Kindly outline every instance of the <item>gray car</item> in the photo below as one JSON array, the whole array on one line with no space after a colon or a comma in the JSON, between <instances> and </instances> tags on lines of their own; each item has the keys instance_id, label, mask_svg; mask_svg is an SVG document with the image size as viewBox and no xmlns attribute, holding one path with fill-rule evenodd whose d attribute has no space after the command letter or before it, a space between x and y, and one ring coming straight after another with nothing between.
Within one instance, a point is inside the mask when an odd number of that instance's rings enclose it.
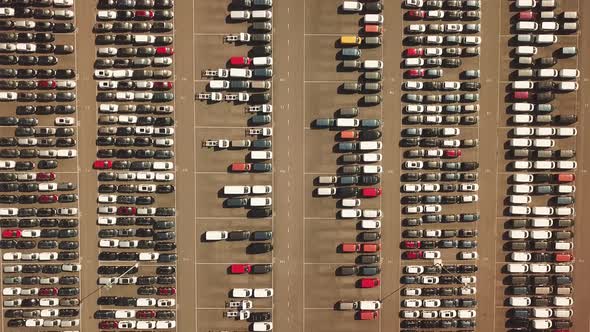
<instances>
[{"instance_id":1,"label":"gray car","mask_svg":"<svg viewBox=\"0 0 590 332\"><path fill-rule=\"evenodd\" d=\"M405 93L404 98L406 102L416 103L420 103L422 102L424 98L422 95L412 94L406 94Z\"/></svg>"}]
</instances>

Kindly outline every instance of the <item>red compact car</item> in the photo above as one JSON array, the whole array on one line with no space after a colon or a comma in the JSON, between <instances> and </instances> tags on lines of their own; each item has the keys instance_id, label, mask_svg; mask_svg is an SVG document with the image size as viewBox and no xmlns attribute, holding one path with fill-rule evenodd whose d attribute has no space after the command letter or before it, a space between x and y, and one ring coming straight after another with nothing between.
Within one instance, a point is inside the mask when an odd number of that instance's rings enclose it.
<instances>
[{"instance_id":1,"label":"red compact car","mask_svg":"<svg viewBox=\"0 0 590 332\"><path fill-rule=\"evenodd\" d=\"M528 91L515 91L513 94L513 99L518 100L525 100L529 99L530 95Z\"/></svg>"},{"instance_id":2,"label":"red compact car","mask_svg":"<svg viewBox=\"0 0 590 332\"><path fill-rule=\"evenodd\" d=\"M421 10L411 10L407 12L407 18L410 19L421 19L425 17L425 11Z\"/></svg>"},{"instance_id":3,"label":"red compact car","mask_svg":"<svg viewBox=\"0 0 590 332\"><path fill-rule=\"evenodd\" d=\"M243 57L235 56L230 58L230 64L233 66L246 66L250 65L252 61L250 58L246 57Z\"/></svg>"},{"instance_id":4,"label":"red compact car","mask_svg":"<svg viewBox=\"0 0 590 332\"><path fill-rule=\"evenodd\" d=\"M361 189L361 195L364 197L376 197L381 195L382 191L380 188L365 188Z\"/></svg>"},{"instance_id":5,"label":"red compact car","mask_svg":"<svg viewBox=\"0 0 590 332\"><path fill-rule=\"evenodd\" d=\"M341 252L346 253L352 253L360 251L361 247L361 245L356 243L344 243L340 245L341 247Z\"/></svg>"},{"instance_id":6,"label":"red compact car","mask_svg":"<svg viewBox=\"0 0 590 332\"><path fill-rule=\"evenodd\" d=\"M99 324L99 328L102 329L114 329L118 328L118 322L116 321L101 321Z\"/></svg>"},{"instance_id":7,"label":"red compact car","mask_svg":"<svg viewBox=\"0 0 590 332\"><path fill-rule=\"evenodd\" d=\"M372 288L376 287L380 285L380 279L378 278L361 278L358 282L360 288Z\"/></svg>"},{"instance_id":8,"label":"red compact car","mask_svg":"<svg viewBox=\"0 0 590 332\"><path fill-rule=\"evenodd\" d=\"M135 18L140 19L150 19L154 17L154 12L149 10L137 10L139 11L135 11Z\"/></svg>"},{"instance_id":9,"label":"red compact car","mask_svg":"<svg viewBox=\"0 0 590 332\"><path fill-rule=\"evenodd\" d=\"M156 317L156 312L152 310L141 310L136 312L136 318L152 318Z\"/></svg>"},{"instance_id":10,"label":"red compact car","mask_svg":"<svg viewBox=\"0 0 590 332\"><path fill-rule=\"evenodd\" d=\"M443 152L443 156L449 158L456 158L461 156L462 155L462 151L458 149L452 149L448 150L444 150Z\"/></svg>"},{"instance_id":11,"label":"red compact car","mask_svg":"<svg viewBox=\"0 0 590 332\"><path fill-rule=\"evenodd\" d=\"M54 203L58 201L58 196L56 195L40 195L38 198L38 202L41 203Z\"/></svg>"},{"instance_id":12,"label":"red compact car","mask_svg":"<svg viewBox=\"0 0 590 332\"><path fill-rule=\"evenodd\" d=\"M417 259L421 259L423 256L423 252L421 251L408 251L403 253L404 258L410 260Z\"/></svg>"},{"instance_id":13,"label":"red compact car","mask_svg":"<svg viewBox=\"0 0 590 332\"><path fill-rule=\"evenodd\" d=\"M251 266L248 264L232 264L230 267L230 273L233 274L242 274L249 273L251 269Z\"/></svg>"},{"instance_id":14,"label":"red compact car","mask_svg":"<svg viewBox=\"0 0 590 332\"><path fill-rule=\"evenodd\" d=\"M173 83L171 82L154 82L153 87L154 89L163 90L169 90L173 88Z\"/></svg>"},{"instance_id":15,"label":"red compact car","mask_svg":"<svg viewBox=\"0 0 590 332\"><path fill-rule=\"evenodd\" d=\"M56 178L55 173L49 172L51 173L37 173L36 176L36 180L39 181L50 181L55 179Z\"/></svg>"},{"instance_id":16,"label":"red compact car","mask_svg":"<svg viewBox=\"0 0 590 332\"><path fill-rule=\"evenodd\" d=\"M374 320L378 318L379 317L379 313L378 311L366 310L362 310L358 312L358 316L359 320Z\"/></svg>"},{"instance_id":17,"label":"red compact car","mask_svg":"<svg viewBox=\"0 0 590 332\"><path fill-rule=\"evenodd\" d=\"M425 70L423 69L412 69L406 71L406 76L410 77L411 78L416 78L423 77L425 74Z\"/></svg>"},{"instance_id":18,"label":"red compact car","mask_svg":"<svg viewBox=\"0 0 590 332\"><path fill-rule=\"evenodd\" d=\"M419 48L408 48L410 49L406 49L405 53L406 57L418 57L423 55L423 49Z\"/></svg>"},{"instance_id":19,"label":"red compact car","mask_svg":"<svg viewBox=\"0 0 590 332\"><path fill-rule=\"evenodd\" d=\"M171 47L160 47L156 48L156 55L161 55L159 56L165 55L165 56L169 55L173 55L174 53L174 49Z\"/></svg>"},{"instance_id":20,"label":"red compact car","mask_svg":"<svg viewBox=\"0 0 590 332\"><path fill-rule=\"evenodd\" d=\"M112 168L112 161L106 160L96 160L93 164L93 168L98 169L108 169Z\"/></svg>"},{"instance_id":21,"label":"red compact car","mask_svg":"<svg viewBox=\"0 0 590 332\"><path fill-rule=\"evenodd\" d=\"M531 11L520 11L518 15L518 20L521 21L532 21L536 20L537 16L537 14Z\"/></svg>"},{"instance_id":22,"label":"red compact car","mask_svg":"<svg viewBox=\"0 0 590 332\"><path fill-rule=\"evenodd\" d=\"M380 251L381 247L380 248L380 244L370 243L363 243L365 244L361 244L361 247L360 252L367 253L371 253Z\"/></svg>"},{"instance_id":23,"label":"red compact car","mask_svg":"<svg viewBox=\"0 0 590 332\"><path fill-rule=\"evenodd\" d=\"M573 260L574 258L572 254L566 253L560 253L558 254L554 254L554 258L555 262L569 262Z\"/></svg>"},{"instance_id":24,"label":"red compact car","mask_svg":"<svg viewBox=\"0 0 590 332\"><path fill-rule=\"evenodd\" d=\"M2 237L5 238L20 238L22 235L22 231L19 229L7 229L9 230L4 230L2 233Z\"/></svg>"},{"instance_id":25,"label":"red compact car","mask_svg":"<svg viewBox=\"0 0 590 332\"><path fill-rule=\"evenodd\" d=\"M38 81L37 84L38 88L43 89L55 89L57 85L55 80L43 80L42 81Z\"/></svg>"},{"instance_id":26,"label":"red compact car","mask_svg":"<svg viewBox=\"0 0 590 332\"><path fill-rule=\"evenodd\" d=\"M176 288L172 287L159 287L157 291L157 295L172 295L176 294Z\"/></svg>"},{"instance_id":27,"label":"red compact car","mask_svg":"<svg viewBox=\"0 0 590 332\"><path fill-rule=\"evenodd\" d=\"M421 242L419 241L402 241L402 243L401 245L403 249L416 249L421 247Z\"/></svg>"},{"instance_id":28,"label":"red compact car","mask_svg":"<svg viewBox=\"0 0 590 332\"><path fill-rule=\"evenodd\" d=\"M366 24L365 23L364 28L365 33L378 34L382 33L381 32L381 26L379 25L370 24Z\"/></svg>"},{"instance_id":29,"label":"red compact car","mask_svg":"<svg viewBox=\"0 0 590 332\"><path fill-rule=\"evenodd\" d=\"M122 207L118 207L117 210L117 214L120 215L132 215L136 214L136 208L134 207L129 207L126 206Z\"/></svg>"},{"instance_id":30,"label":"red compact car","mask_svg":"<svg viewBox=\"0 0 590 332\"><path fill-rule=\"evenodd\" d=\"M58 289L56 288L40 288L39 291L39 295L46 296L53 296L58 294Z\"/></svg>"}]
</instances>

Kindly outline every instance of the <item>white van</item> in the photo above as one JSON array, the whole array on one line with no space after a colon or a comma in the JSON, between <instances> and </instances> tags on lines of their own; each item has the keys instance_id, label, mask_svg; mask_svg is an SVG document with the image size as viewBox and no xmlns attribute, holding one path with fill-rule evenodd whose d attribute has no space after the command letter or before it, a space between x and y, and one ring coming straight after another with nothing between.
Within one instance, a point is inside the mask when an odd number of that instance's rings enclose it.
<instances>
[{"instance_id":1,"label":"white van","mask_svg":"<svg viewBox=\"0 0 590 332\"><path fill-rule=\"evenodd\" d=\"M383 62L380 60L365 60L364 62L363 60L363 65L362 65L364 69L382 69L383 67Z\"/></svg>"},{"instance_id":2,"label":"white van","mask_svg":"<svg viewBox=\"0 0 590 332\"><path fill-rule=\"evenodd\" d=\"M541 0L540 6L542 7L540 8L554 8L556 7L555 0Z\"/></svg>"},{"instance_id":3,"label":"white van","mask_svg":"<svg viewBox=\"0 0 590 332\"><path fill-rule=\"evenodd\" d=\"M563 23L562 30L563 31L577 31L578 29L578 23L576 22L565 22L567 23Z\"/></svg>"},{"instance_id":4,"label":"white van","mask_svg":"<svg viewBox=\"0 0 590 332\"><path fill-rule=\"evenodd\" d=\"M553 161L534 161L533 163L533 167L538 170L547 170L554 169L555 167L555 162Z\"/></svg>"},{"instance_id":5,"label":"white van","mask_svg":"<svg viewBox=\"0 0 590 332\"><path fill-rule=\"evenodd\" d=\"M556 131L555 135L559 137L567 137L576 136L577 134L577 130L576 128L566 127L560 127L556 129Z\"/></svg>"},{"instance_id":6,"label":"white van","mask_svg":"<svg viewBox=\"0 0 590 332\"><path fill-rule=\"evenodd\" d=\"M552 44L557 42L558 41L558 37L552 34L540 34L535 37L535 42L538 44Z\"/></svg>"},{"instance_id":7,"label":"white van","mask_svg":"<svg viewBox=\"0 0 590 332\"><path fill-rule=\"evenodd\" d=\"M532 115L515 115L511 117L513 123L532 123L534 119Z\"/></svg>"},{"instance_id":8,"label":"white van","mask_svg":"<svg viewBox=\"0 0 590 332\"><path fill-rule=\"evenodd\" d=\"M531 208L527 206L510 206L509 209L509 214L514 215L527 215L531 213ZM527 235L528 237L528 232Z\"/></svg>"},{"instance_id":9,"label":"white van","mask_svg":"<svg viewBox=\"0 0 590 332\"><path fill-rule=\"evenodd\" d=\"M272 193L272 185L253 185L251 188L252 195L253 194L265 194Z\"/></svg>"},{"instance_id":10,"label":"white van","mask_svg":"<svg viewBox=\"0 0 590 332\"><path fill-rule=\"evenodd\" d=\"M557 77L558 75L558 71L555 69L539 69L537 72L537 76L543 78L548 78Z\"/></svg>"},{"instance_id":11,"label":"white van","mask_svg":"<svg viewBox=\"0 0 590 332\"><path fill-rule=\"evenodd\" d=\"M316 194L319 196L331 196L336 194L336 188L334 187L321 187L316 189Z\"/></svg>"},{"instance_id":12,"label":"white van","mask_svg":"<svg viewBox=\"0 0 590 332\"><path fill-rule=\"evenodd\" d=\"M340 217L343 218L356 218L361 217L362 213L363 212L359 209L343 209L341 210L340 211Z\"/></svg>"},{"instance_id":13,"label":"white van","mask_svg":"<svg viewBox=\"0 0 590 332\"><path fill-rule=\"evenodd\" d=\"M578 86L579 87L577 82L558 82L557 85L557 89L561 91L573 91L578 90Z\"/></svg>"},{"instance_id":14,"label":"white van","mask_svg":"<svg viewBox=\"0 0 590 332\"><path fill-rule=\"evenodd\" d=\"M382 142L380 141L360 141L358 145L358 150L364 151L371 150L381 150L382 146Z\"/></svg>"},{"instance_id":15,"label":"white van","mask_svg":"<svg viewBox=\"0 0 590 332\"><path fill-rule=\"evenodd\" d=\"M358 127L360 123L360 120L355 118L337 118L335 123L336 127Z\"/></svg>"},{"instance_id":16,"label":"white van","mask_svg":"<svg viewBox=\"0 0 590 332\"><path fill-rule=\"evenodd\" d=\"M518 46L515 51L516 55L533 55L537 54L537 48L533 46Z\"/></svg>"},{"instance_id":17,"label":"white van","mask_svg":"<svg viewBox=\"0 0 590 332\"><path fill-rule=\"evenodd\" d=\"M515 136L532 136L534 133L534 128L526 127L517 127L512 129L512 134Z\"/></svg>"},{"instance_id":18,"label":"white van","mask_svg":"<svg viewBox=\"0 0 590 332\"><path fill-rule=\"evenodd\" d=\"M558 74L560 78L575 78L579 77L580 73L579 70L575 69L561 69Z\"/></svg>"},{"instance_id":19,"label":"white van","mask_svg":"<svg viewBox=\"0 0 590 332\"><path fill-rule=\"evenodd\" d=\"M227 239L228 235L228 232L226 231L209 231L205 232L205 240L208 241L216 241L223 240Z\"/></svg>"},{"instance_id":20,"label":"white van","mask_svg":"<svg viewBox=\"0 0 590 332\"><path fill-rule=\"evenodd\" d=\"M272 18L272 12L269 10L255 10L251 12L252 19L255 20L268 20Z\"/></svg>"},{"instance_id":21,"label":"white van","mask_svg":"<svg viewBox=\"0 0 590 332\"><path fill-rule=\"evenodd\" d=\"M515 81L513 82L512 83L512 89L517 90L528 90L533 89L534 85L533 82L529 81Z\"/></svg>"},{"instance_id":22,"label":"white van","mask_svg":"<svg viewBox=\"0 0 590 332\"><path fill-rule=\"evenodd\" d=\"M512 168L517 169L531 169L533 165L533 163L529 161L516 161L512 162Z\"/></svg>"},{"instance_id":23,"label":"white van","mask_svg":"<svg viewBox=\"0 0 590 332\"><path fill-rule=\"evenodd\" d=\"M573 310L571 309L557 309L553 310L553 316L557 318L569 318L573 316Z\"/></svg>"},{"instance_id":24,"label":"white van","mask_svg":"<svg viewBox=\"0 0 590 332\"><path fill-rule=\"evenodd\" d=\"M554 128L549 127L549 128L542 127L538 127L536 128L535 129L535 136L541 137L552 136L556 134L556 129Z\"/></svg>"},{"instance_id":25,"label":"white van","mask_svg":"<svg viewBox=\"0 0 590 332\"><path fill-rule=\"evenodd\" d=\"M533 320L532 321L532 328L536 330L541 330L550 329L552 326L552 321L548 319L535 319Z\"/></svg>"},{"instance_id":26,"label":"white van","mask_svg":"<svg viewBox=\"0 0 590 332\"><path fill-rule=\"evenodd\" d=\"M367 24L383 24L384 20L384 19L383 15L379 14L367 14L365 15L364 16L364 23Z\"/></svg>"},{"instance_id":27,"label":"white van","mask_svg":"<svg viewBox=\"0 0 590 332\"><path fill-rule=\"evenodd\" d=\"M512 111L517 112L530 112L534 110L534 105L530 103L516 103L512 104Z\"/></svg>"},{"instance_id":28,"label":"white van","mask_svg":"<svg viewBox=\"0 0 590 332\"><path fill-rule=\"evenodd\" d=\"M529 271L529 267L527 264L519 263L510 263L506 265L507 269L507 272L512 273L525 273Z\"/></svg>"},{"instance_id":29,"label":"white van","mask_svg":"<svg viewBox=\"0 0 590 332\"><path fill-rule=\"evenodd\" d=\"M573 185L557 185L556 188L556 192L560 194L568 194L573 193L576 191L576 187Z\"/></svg>"},{"instance_id":30,"label":"white van","mask_svg":"<svg viewBox=\"0 0 590 332\"><path fill-rule=\"evenodd\" d=\"M556 207L554 211L556 216L571 216L575 215L575 209L570 207Z\"/></svg>"},{"instance_id":31,"label":"white van","mask_svg":"<svg viewBox=\"0 0 590 332\"><path fill-rule=\"evenodd\" d=\"M526 31L528 32L535 31L539 28L538 23L531 21L519 21L516 25L516 30L519 31Z\"/></svg>"},{"instance_id":32,"label":"white van","mask_svg":"<svg viewBox=\"0 0 590 332\"><path fill-rule=\"evenodd\" d=\"M510 139L509 143L510 147L528 147L532 146L533 141L531 139L517 138L515 139Z\"/></svg>"},{"instance_id":33,"label":"white van","mask_svg":"<svg viewBox=\"0 0 590 332\"><path fill-rule=\"evenodd\" d=\"M572 250L574 246L572 242L569 242L558 241L554 242L554 249L557 250L563 251L564 250Z\"/></svg>"},{"instance_id":34,"label":"white van","mask_svg":"<svg viewBox=\"0 0 590 332\"><path fill-rule=\"evenodd\" d=\"M510 297L509 300L509 305L512 306L517 307L530 306L531 304L531 299L528 297Z\"/></svg>"},{"instance_id":35,"label":"white van","mask_svg":"<svg viewBox=\"0 0 590 332\"><path fill-rule=\"evenodd\" d=\"M528 8L532 8L536 6L537 4L536 0L516 0L515 7L521 9Z\"/></svg>"},{"instance_id":36,"label":"white van","mask_svg":"<svg viewBox=\"0 0 590 332\"><path fill-rule=\"evenodd\" d=\"M541 20L548 20L557 18L555 16L555 15L554 11L541 11L539 16Z\"/></svg>"},{"instance_id":37,"label":"white van","mask_svg":"<svg viewBox=\"0 0 590 332\"><path fill-rule=\"evenodd\" d=\"M270 151L251 151L250 154L250 158L253 160L268 160L272 159L272 152Z\"/></svg>"},{"instance_id":38,"label":"white van","mask_svg":"<svg viewBox=\"0 0 590 332\"><path fill-rule=\"evenodd\" d=\"M553 214L554 212L554 208L550 207L542 206L536 206L532 208L532 213L533 215L542 216L549 216Z\"/></svg>"},{"instance_id":39,"label":"white van","mask_svg":"<svg viewBox=\"0 0 590 332\"><path fill-rule=\"evenodd\" d=\"M513 185L512 188L512 192L516 194L525 194L532 193L533 191L533 186L531 185L517 184L519 185Z\"/></svg>"},{"instance_id":40,"label":"white van","mask_svg":"<svg viewBox=\"0 0 590 332\"><path fill-rule=\"evenodd\" d=\"M209 82L209 88L214 89L227 89L231 86L230 85L229 81L225 80L212 80L210 81Z\"/></svg>"},{"instance_id":41,"label":"white van","mask_svg":"<svg viewBox=\"0 0 590 332\"><path fill-rule=\"evenodd\" d=\"M404 61L404 66L407 67L416 67L423 66L424 64L424 59L420 58L405 58Z\"/></svg>"},{"instance_id":42,"label":"white van","mask_svg":"<svg viewBox=\"0 0 590 332\"><path fill-rule=\"evenodd\" d=\"M512 177L513 181L519 183L530 183L534 181L534 179L533 175L524 173L516 173L518 174L513 174Z\"/></svg>"},{"instance_id":43,"label":"white van","mask_svg":"<svg viewBox=\"0 0 590 332\"><path fill-rule=\"evenodd\" d=\"M559 30L559 24L556 22L553 21L549 22L541 22L540 29L542 31L555 31Z\"/></svg>"},{"instance_id":44,"label":"white van","mask_svg":"<svg viewBox=\"0 0 590 332\"><path fill-rule=\"evenodd\" d=\"M574 11L564 11L562 14L564 20L574 20L572 21L578 20L578 12Z\"/></svg>"},{"instance_id":45,"label":"white van","mask_svg":"<svg viewBox=\"0 0 590 332\"><path fill-rule=\"evenodd\" d=\"M254 197L249 200L249 205L252 207L264 207L271 206L272 204L272 198L268 197Z\"/></svg>"},{"instance_id":46,"label":"white van","mask_svg":"<svg viewBox=\"0 0 590 332\"><path fill-rule=\"evenodd\" d=\"M230 68L229 71L229 75L230 77L241 78L251 78L252 76L252 71L248 69L240 68Z\"/></svg>"},{"instance_id":47,"label":"white van","mask_svg":"<svg viewBox=\"0 0 590 332\"><path fill-rule=\"evenodd\" d=\"M532 200L531 196L527 195L510 195L509 198L509 202L512 204L527 204L531 202Z\"/></svg>"},{"instance_id":48,"label":"white van","mask_svg":"<svg viewBox=\"0 0 590 332\"><path fill-rule=\"evenodd\" d=\"M230 11L230 18L233 20L246 20L250 19L251 15L250 11Z\"/></svg>"},{"instance_id":49,"label":"white van","mask_svg":"<svg viewBox=\"0 0 590 332\"><path fill-rule=\"evenodd\" d=\"M365 166L361 166L362 172L362 173L367 174L377 174L382 173L383 170L381 165L367 165Z\"/></svg>"},{"instance_id":50,"label":"white van","mask_svg":"<svg viewBox=\"0 0 590 332\"><path fill-rule=\"evenodd\" d=\"M248 194L252 191L251 190L250 186L237 186L226 185L223 189L223 193L226 195L235 195Z\"/></svg>"},{"instance_id":51,"label":"white van","mask_svg":"<svg viewBox=\"0 0 590 332\"><path fill-rule=\"evenodd\" d=\"M571 273L573 270L573 265L567 264L563 264L557 265L558 264L554 265L554 272L557 273Z\"/></svg>"},{"instance_id":52,"label":"white van","mask_svg":"<svg viewBox=\"0 0 590 332\"><path fill-rule=\"evenodd\" d=\"M555 141L551 139L534 139L533 142L533 146L536 148L547 148L554 147L555 145Z\"/></svg>"},{"instance_id":53,"label":"white van","mask_svg":"<svg viewBox=\"0 0 590 332\"><path fill-rule=\"evenodd\" d=\"M342 5L342 10L348 12L358 12L362 11L363 7L363 4L357 1L344 1Z\"/></svg>"},{"instance_id":54,"label":"white van","mask_svg":"<svg viewBox=\"0 0 590 332\"><path fill-rule=\"evenodd\" d=\"M545 228L552 227L553 223L553 219L549 218L530 218L529 221L530 227L539 228Z\"/></svg>"},{"instance_id":55,"label":"white van","mask_svg":"<svg viewBox=\"0 0 590 332\"><path fill-rule=\"evenodd\" d=\"M576 169L577 167L577 162L573 161L557 161L556 164L556 168L562 170L567 170Z\"/></svg>"}]
</instances>

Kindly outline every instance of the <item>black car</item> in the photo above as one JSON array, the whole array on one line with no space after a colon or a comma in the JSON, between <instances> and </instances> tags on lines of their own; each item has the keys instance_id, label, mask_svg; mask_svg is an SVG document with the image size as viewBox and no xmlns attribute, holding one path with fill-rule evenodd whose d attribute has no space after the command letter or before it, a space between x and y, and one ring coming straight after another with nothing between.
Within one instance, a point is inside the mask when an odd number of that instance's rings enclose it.
<instances>
[{"instance_id":1,"label":"black car","mask_svg":"<svg viewBox=\"0 0 590 332\"><path fill-rule=\"evenodd\" d=\"M270 208L262 208L260 209L252 209L249 211L248 212L247 216L251 218L259 218L270 217L272 214L272 209Z\"/></svg>"},{"instance_id":2,"label":"black car","mask_svg":"<svg viewBox=\"0 0 590 332\"><path fill-rule=\"evenodd\" d=\"M22 265L22 272L25 273L29 273L36 274L40 273L42 269L40 265L32 264Z\"/></svg>"},{"instance_id":3,"label":"black car","mask_svg":"<svg viewBox=\"0 0 590 332\"><path fill-rule=\"evenodd\" d=\"M19 249L26 250L35 248L36 245L34 241L18 241L16 244L16 249Z\"/></svg>"},{"instance_id":4,"label":"black car","mask_svg":"<svg viewBox=\"0 0 590 332\"><path fill-rule=\"evenodd\" d=\"M61 278L60 276L59 283L61 285L70 285L79 284L79 277L73 276L62 276Z\"/></svg>"},{"instance_id":5,"label":"black car","mask_svg":"<svg viewBox=\"0 0 590 332\"><path fill-rule=\"evenodd\" d=\"M263 274L270 273L272 270L272 265L270 264L255 264L251 266L250 274Z\"/></svg>"},{"instance_id":6,"label":"black car","mask_svg":"<svg viewBox=\"0 0 590 332\"><path fill-rule=\"evenodd\" d=\"M270 312L253 312L250 314L250 318L249 316L248 321L253 322L271 321L272 316Z\"/></svg>"},{"instance_id":7,"label":"black car","mask_svg":"<svg viewBox=\"0 0 590 332\"><path fill-rule=\"evenodd\" d=\"M46 274L55 274L60 273L62 272L61 267L61 265L44 265L42 268L42 272Z\"/></svg>"},{"instance_id":8,"label":"black car","mask_svg":"<svg viewBox=\"0 0 590 332\"><path fill-rule=\"evenodd\" d=\"M154 250L157 251L172 251L176 249L176 244L173 242L157 242L154 246Z\"/></svg>"},{"instance_id":9,"label":"black car","mask_svg":"<svg viewBox=\"0 0 590 332\"><path fill-rule=\"evenodd\" d=\"M107 261L112 261L117 260L118 256L118 253L116 252L100 252L97 259Z\"/></svg>"},{"instance_id":10,"label":"black car","mask_svg":"<svg viewBox=\"0 0 590 332\"><path fill-rule=\"evenodd\" d=\"M247 240L250 238L250 234L252 234L248 231L232 231L228 233L228 237L227 239L231 241L240 241Z\"/></svg>"},{"instance_id":11,"label":"black car","mask_svg":"<svg viewBox=\"0 0 590 332\"><path fill-rule=\"evenodd\" d=\"M157 284L164 285L176 284L176 278L172 276L158 276L157 279Z\"/></svg>"},{"instance_id":12,"label":"black car","mask_svg":"<svg viewBox=\"0 0 590 332\"><path fill-rule=\"evenodd\" d=\"M358 274L362 276L371 276L378 275L381 271L380 267L375 265L371 265L367 266L360 266L359 269Z\"/></svg>"},{"instance_id":13,"label":"black car","mask_svg":"<svg viewBox=\"0 0 590 332\"><path fill-rule=\"evenodd\" d=\"M174 274L176 270L175 267L171 266L160 266L156 268L156 274L163 275L165 275Z\"/></svg>"},{"instance_id":14,"label":"black car","mask_svg":"<svg viewBox=\"0 0 590 332\"><path fill-rule=\"evenodd\" d=\"M246 251L249 254L258 254L265 253L269 252L273 250L273 248L272 244L268 243L252 243L247 246Z\"/></svg>"},{"instance_id":15,"label":"black car","mask_svg":"<svg viewBox=\"0 0 590 332\"><path fill-rule=\"evenodd\" d=\"M157 292L157 288L152 286L142 286L137 289L137 294L140 295L155 295Z\"/></svg>"}]
</instances>

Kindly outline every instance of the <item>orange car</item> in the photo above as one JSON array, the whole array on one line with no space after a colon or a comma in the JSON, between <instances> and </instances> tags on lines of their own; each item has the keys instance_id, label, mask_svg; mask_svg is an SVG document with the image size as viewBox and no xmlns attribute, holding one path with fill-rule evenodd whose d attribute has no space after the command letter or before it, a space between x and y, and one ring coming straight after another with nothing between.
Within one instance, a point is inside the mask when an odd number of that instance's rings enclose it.
<instances>
[{"instance_id":1,"label":"orange car","mask_svg":"<svg viewBox=\"0 0 590 332\"><path fill-rule=\"evenodd\" d=\"M365 26L364 24L364 29L365 33L370 33L381 34L381 27L380 25L366 24Z\"/></svg>"},{"instance_id":2,"label":"orange car","mask_svg":"<svg viewBox=\"0 0 590 332\"><path fill-rule=\"evenodd\" d=\"M380 244L370 243L365 243L361 244L360 252L367 253L377 252L380 251Z\"/></svg>"},{"instance_id":3,"label":"orange car","mask_svg":"<svg viewBox=\"0 0 590 332\"><path fill-rule=\"evenodd\" d=\"M348 130L346 131L341 131L340 134L340 139L357 139L359 136L358 132L357 132L353 130Z\"/></svg>"}]
</instances>

